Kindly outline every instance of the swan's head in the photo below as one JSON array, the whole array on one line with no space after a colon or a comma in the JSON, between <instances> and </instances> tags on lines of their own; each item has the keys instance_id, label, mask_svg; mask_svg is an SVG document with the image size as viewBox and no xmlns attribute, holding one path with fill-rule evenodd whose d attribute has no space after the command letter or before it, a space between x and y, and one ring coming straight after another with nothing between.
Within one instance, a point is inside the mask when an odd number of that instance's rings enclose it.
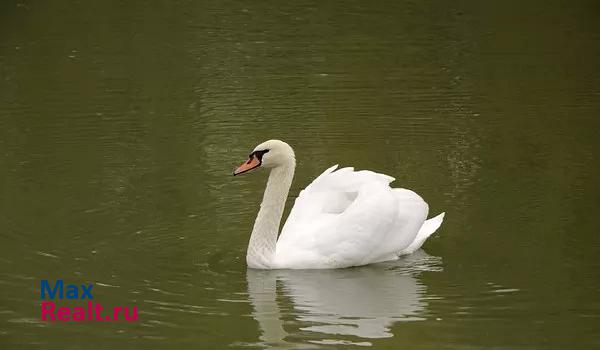
<instances>
[{"instance_id":1,"label":"swan's head","mask_svg":"<svg viewBox=\"0 0 600 350\"><path fill-rule=\"evenodd\" d=\"M295 166L295 155L293 149L285 142L278 140L268 140L255 147L253 151L250 154L248 160L235 169L233 175L238 175L260 167L269 168L274 168L282 166Z\"/></svg>"}]
</instances>

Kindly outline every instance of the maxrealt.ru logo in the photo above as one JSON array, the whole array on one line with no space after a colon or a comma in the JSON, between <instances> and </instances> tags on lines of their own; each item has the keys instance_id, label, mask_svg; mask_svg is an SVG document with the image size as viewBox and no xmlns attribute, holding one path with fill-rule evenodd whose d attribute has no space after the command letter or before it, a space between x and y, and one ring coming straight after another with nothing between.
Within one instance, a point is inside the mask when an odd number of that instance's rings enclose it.
<instances>
[{"instance_id":1,"label":"maxrealt.ru logo","mask_svg":"<svg viewBox=\"0 0 600 350\"><path fill-rule=\"evenodd\" d=\"M104 309L100 303L93 303L94 297L92 293L94 284L69 284L65 286L63 280L58 280L52 285L46 280L41 280L41 300L49 299L54 301L41 301L41 317L43 321L117 321L121 320L132 321L138 320L138 307L131 308L118 306L111 309L107 309L105 315L101 314ZM61 300L65 299L70 300L87 300L83 306L68 307L66 306L58 307L54 300Z\"/></svg>"}]
</instances>

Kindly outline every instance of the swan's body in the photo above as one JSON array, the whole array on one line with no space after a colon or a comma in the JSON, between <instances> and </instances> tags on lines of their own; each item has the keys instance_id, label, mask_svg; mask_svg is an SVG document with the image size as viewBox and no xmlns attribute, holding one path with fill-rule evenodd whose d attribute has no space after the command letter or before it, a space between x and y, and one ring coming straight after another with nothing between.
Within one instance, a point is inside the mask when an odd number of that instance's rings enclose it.
<instances>
[{"instance_id":1,"label":"swan's body","mask_svg":"<svg viewBox=\"0 0 600 350\"><path fill-rule=\"evenodd\" d=\"M354 171L352 167L336 170L337 165L326 170L301 192L294 205L278 239L278 232L286 200L295 170L295 157L292 148L284 142L277 140L269 140L255 148L248 161L239 167L233 174L240 174L260 166L272 168L261 205L251 236L247 253L247 263L249 267L263 269L317 269L350 267L397 259L401 255L409 254L420 248L424 241L442 224L444 213L426 221L429 207L418 194L406 189L393 189L389 185L394 179L388 176L369 171Z\"/></svg>"}]
</instances>

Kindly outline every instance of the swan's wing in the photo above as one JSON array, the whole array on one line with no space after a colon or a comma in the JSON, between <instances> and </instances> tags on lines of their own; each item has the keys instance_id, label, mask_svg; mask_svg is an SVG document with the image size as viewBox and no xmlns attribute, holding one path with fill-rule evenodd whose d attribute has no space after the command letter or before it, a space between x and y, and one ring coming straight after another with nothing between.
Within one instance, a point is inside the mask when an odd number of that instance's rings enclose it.
<instances>
[{"instance_id":1,"label":"swan's wing","mask_svg":"<svg viewBox=\"0 0 600 350\"><path fill-rule=\"evenodd\" d=\"M360 171L356 171L351 167L343 168L335 171L339 165L334 165L326 170L301 192L296 200L293 208L289 215L288 222L309 219L314 215L323 213L338 214L343 213L356 198L361 187L371 184L378 184L387 185L395 179L392 177L366 170Z\"/></svg>"},{"instance_id":2,"label":"swan's wing","mask_svg":"<svg viewBox=\"0 0 600 350\"><path fill-rule=\"evenodd\" d=\"M389 186L394 179L389 176L368 171L356 171L352 168L345 168L335 171L337 165L328 169L318 177L305 189L300 193L278 240L276 251L276 264L282 267L306 268L355 266L371 262L372 256L376 255L388 238L394 227L398 218L398 199Z\"/></svg>"}]
</instances>

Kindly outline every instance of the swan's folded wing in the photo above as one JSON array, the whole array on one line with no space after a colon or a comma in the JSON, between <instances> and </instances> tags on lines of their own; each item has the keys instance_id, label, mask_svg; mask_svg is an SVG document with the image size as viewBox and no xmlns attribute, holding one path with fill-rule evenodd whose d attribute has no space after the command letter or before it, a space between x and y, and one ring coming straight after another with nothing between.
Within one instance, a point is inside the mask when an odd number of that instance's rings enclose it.
<instances>
[{"instance_id":1,"label":"swan's folded wing","mask_svg":"<svg viewBox=\"0 0 600 350\"><path fill-rule=\"evenodd\" d=\"M286 224L291 221L301 221L309 219L314 215L324 213L338 214L343 212L356 198L358 192L363 186L371 184L383 184L387 185L395 179L386 175L365 170L361 171L356 171L351 167L342 168L336 171L338 165L334 165L326 170L319 176L301 192L296 200Z\"/></svg>"},{"instance_id":2,"label":"swan's folded wing","mask_svg":"<svg viewBox=\"0 0 600 350\"><path fill-rule=\"evenodd\" d=\"M300 193L279 238L276 255L279 261L295 266L302 265L301 261L325 267L338 267L359 265L379 247L393 228L397 219L397 199L388 185L394 178L369 171L355 171L351 168L345 168L334 171L337 165L325 171ZM313 266L303 266L308 268Z\"/></svg>"}]
</instances>

